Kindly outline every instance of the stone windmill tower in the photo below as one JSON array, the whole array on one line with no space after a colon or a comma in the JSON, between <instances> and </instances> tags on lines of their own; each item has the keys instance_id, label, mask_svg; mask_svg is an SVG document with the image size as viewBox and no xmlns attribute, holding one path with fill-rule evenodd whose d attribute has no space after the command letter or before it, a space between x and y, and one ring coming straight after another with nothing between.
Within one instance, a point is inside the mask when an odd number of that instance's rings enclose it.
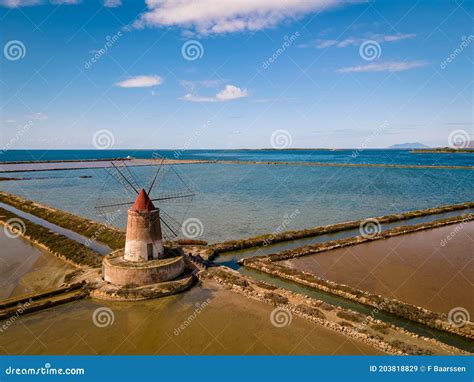
<instances>
[{"instance_id":1,"label":"stone windmill tower","mask_svg":"<svg viewBox=\"0 0 474 382\"><path fill-rule=\"evenodd\" d=\"M160 213L149 197L146 191L142 187L133 205L128 211L128 215L124 256L125 261L137 262L160 259L164 257L164 250L160 220Z\"/></svg>"},{"instance_id":2,"label":"stone windmill tower","mask_svg":"<svg viewBox=\"0 0 474 382\"><path fill-rule=\"evenodd\" d=\"M165 250L164 239L170 240L178 236L181 224L162 209L156 206L168 202L177 203L195 196L179 175L177 179L183 182L173 181L174 190L166 189L161 189L165 178L170 176L162 168L164 159L162 159L155 173L148 191L138 185L137 181L124 162L111 162L112 166L107 172L116 180L130 193L137 195L133 201L113 203L107 198L108 203L97 206L102 215L107 215L111 209L115 211L125 206L129 206L127 213L127 223L125 247L111 253L104 258L102 269L103 278L106 282L116 285L129 285L146 286L169 281L181 276L186 268L185 261L182 254ZM165 165L169 171L172 165ZM183 187L175 189L180 183ZM153 191L159 191L152 196Z\"/></svg>"}]
</instances>

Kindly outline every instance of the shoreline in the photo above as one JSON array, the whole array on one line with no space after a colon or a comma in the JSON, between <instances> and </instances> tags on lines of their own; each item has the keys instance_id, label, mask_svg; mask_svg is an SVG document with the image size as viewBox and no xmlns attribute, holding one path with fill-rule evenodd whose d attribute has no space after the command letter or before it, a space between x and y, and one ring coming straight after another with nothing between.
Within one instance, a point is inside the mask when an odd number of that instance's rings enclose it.
<instances>
[{"instance_id":1,"label":"shoreline","mask_svg":"<svg viewBox=\"0 0 474 382\"><path fill-rule=\"evenodd\" d=\"M227 160L203 160L191 159L187 160L175 159L165 159L162 164L167 165L206 164L245 165L292 166L319 167L377 168L419 169L437 169L474 170L474 166L446 165L419 165L397 164L371 163L338 163L281 161ZM96 169L111 167L111 162L116 160L90 159L92 160L72 160L44 161L38 162L34 161L16 162L0 162L0 174L4 174L20 172L59 171L73 170ZM128 167L151 166L157 165L159 161L155 159L126 159ZM83 164L76 166L71 166L75 164ZM58 163L58 167L53 165Z\"/></svg>"}]
</instances>

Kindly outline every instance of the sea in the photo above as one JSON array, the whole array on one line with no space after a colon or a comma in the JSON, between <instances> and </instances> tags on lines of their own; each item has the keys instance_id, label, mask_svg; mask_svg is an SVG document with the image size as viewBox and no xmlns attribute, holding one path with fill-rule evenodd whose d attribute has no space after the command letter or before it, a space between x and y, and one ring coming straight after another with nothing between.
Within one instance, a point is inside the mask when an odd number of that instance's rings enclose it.
<instances>
[{"instance_id":1,"label":"sea","mask_svg":"<svg viewBox=\"0 0 474 382\"><path fill-rule=\"evenodd\" d=\"M231 150L193 150L187 149L165 150L108 149L106 150L9 150L0 152L0 162L25 161L83 160L88 159L103 159L132 157L139 159L147 159L154 158L158 155L171 159L220 160L247 161L277 161L300 162L340 163L369 164L429 165L474 166L474 156L470 153L415 153L408 149L322 149L312 150L308 149L286 150L263 149L255 150L251 149Z\"/></svg>"},{"instance_id":2,"label":"sea","mask_svg":"<svg viewBox=\"0 0 474 382\"><path fill-rule=\"evenodd\" d=\"M164 171L158 179L155 192L177 194L191 189L195 197L160 202L159 207L174 224L172 232L179 237L189 235L184 224L192 224L194 238L215 242L254 236L262 234L317 226L457 203L474 201L474 179L473 175L474 155L467 153L448 154L444 153L413 153L408 150L137 150L9 150L0 155L0 162L16 161L105 159L118 157L153 158L158 154L173 159L228 160L256 162L310 162L333 163L467 166L463 169L414 168L297 166L247 163L242 164L205 163L173 165L173 173ZM19 179L0 182L0 189L42 203L99 221L110 221L106 214L98 207L115 203L119 204L133 202L134 195L114 179L106 169L79 169L31 172L0 173L0 177L11 177ZM156 166L128 168L141 187L148 187L157 171ZM123 229L126 221L126 207L113 216L112 224ZM174 171L181 181L175 181Z\"/></svg>"}]
</instances>

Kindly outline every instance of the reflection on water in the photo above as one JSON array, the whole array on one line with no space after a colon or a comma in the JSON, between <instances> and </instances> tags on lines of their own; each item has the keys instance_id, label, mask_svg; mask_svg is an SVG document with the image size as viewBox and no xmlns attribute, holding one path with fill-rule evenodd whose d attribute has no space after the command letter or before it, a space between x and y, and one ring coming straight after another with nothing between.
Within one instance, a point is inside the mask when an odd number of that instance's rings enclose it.
<instances>
[{"instance_id":1,"label":"reflection on water","mask_svg":"<svg viewBox=\"0 0 474 382\"><path fill-rule=\"evenodd\" d=\"M292 214L296 216L285 229L299 229L382 215L469 201L473 200L474 180L471 170L446 170L365 168L245 165L195 164L175 166L187 184L191 186L196 195L190 209L178 203L165 203L160 206L178 221L191 217L201 220L204 228L202 238L212 242L234 239L272 232L282 225L286 218ZM54 171L60 179L43 179L0 182L0 189L96 220L100 218L94 209L98 196L106 200L130 200L130 195L124 196L123 187L115 182L102 168L88 170ZM133 172L140 184L149 184L154 174L155 167L135 167ZM113 223L124 228L126 208L123 208L122 217ZM27 174L38 178L53 172L27 173ZM23 177L25 173L15 173L8 176ZM157 186L159 192L166 184L161 183ZM79 178L80 175L93 178Z\"/></svg>"},{"instance_id":2,"label":"reflection on water","mask_svg":"<svg viewBox=\"0 0 474 382\"><path fill-rule=\"evenodd\" d=\"M276 328L271 324L270 317L272 306L253 300L206 282L203 286L195 287L187 293L160 299L133 303L112 303L93 300L84 300L26 316L21 318L0 337L0 350L14 354L219 354L380 354L374 348L294 316L290 325L282 328ZM108 316L102 323L110 325L99 327L94 324L94 312L101 307L109 307ZM204 306L205 300L210 302Z\"/></svg>"}]
</instances>

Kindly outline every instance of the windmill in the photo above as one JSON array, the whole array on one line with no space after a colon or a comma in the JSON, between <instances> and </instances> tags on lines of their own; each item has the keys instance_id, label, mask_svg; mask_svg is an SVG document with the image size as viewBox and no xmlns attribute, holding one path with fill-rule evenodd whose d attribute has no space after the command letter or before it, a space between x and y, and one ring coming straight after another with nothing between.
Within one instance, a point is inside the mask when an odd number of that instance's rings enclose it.
<instances>
[{"instance_id":1,"label":"windmill","mask_svg":"<svg viewBox=\"0 0 474 382\"><path fill-rule=\"evenodd\" d=\"M164 257L163 239L170 241L176 238L179 234L183 220L195 195L171 164L164 164L165 158L159 158L156 162L156 170L152 172L147 187L141 186L147 181L138 179L138 175L150 173L150 166L136 166L133 173L123 160L114 160L106 170L112 179L121 186L121 190L126 192L126 196L116 197L117 189L110 188L102 191L98 204L95 208L108 224L115 222L120 216L122 211L126 209L128 214L125 253L124 258L129 261L140 261L157 259ZM177 215L177 210L181 212L180 217L172 216L171 209Z\"/></svg>"}]
</instances>

